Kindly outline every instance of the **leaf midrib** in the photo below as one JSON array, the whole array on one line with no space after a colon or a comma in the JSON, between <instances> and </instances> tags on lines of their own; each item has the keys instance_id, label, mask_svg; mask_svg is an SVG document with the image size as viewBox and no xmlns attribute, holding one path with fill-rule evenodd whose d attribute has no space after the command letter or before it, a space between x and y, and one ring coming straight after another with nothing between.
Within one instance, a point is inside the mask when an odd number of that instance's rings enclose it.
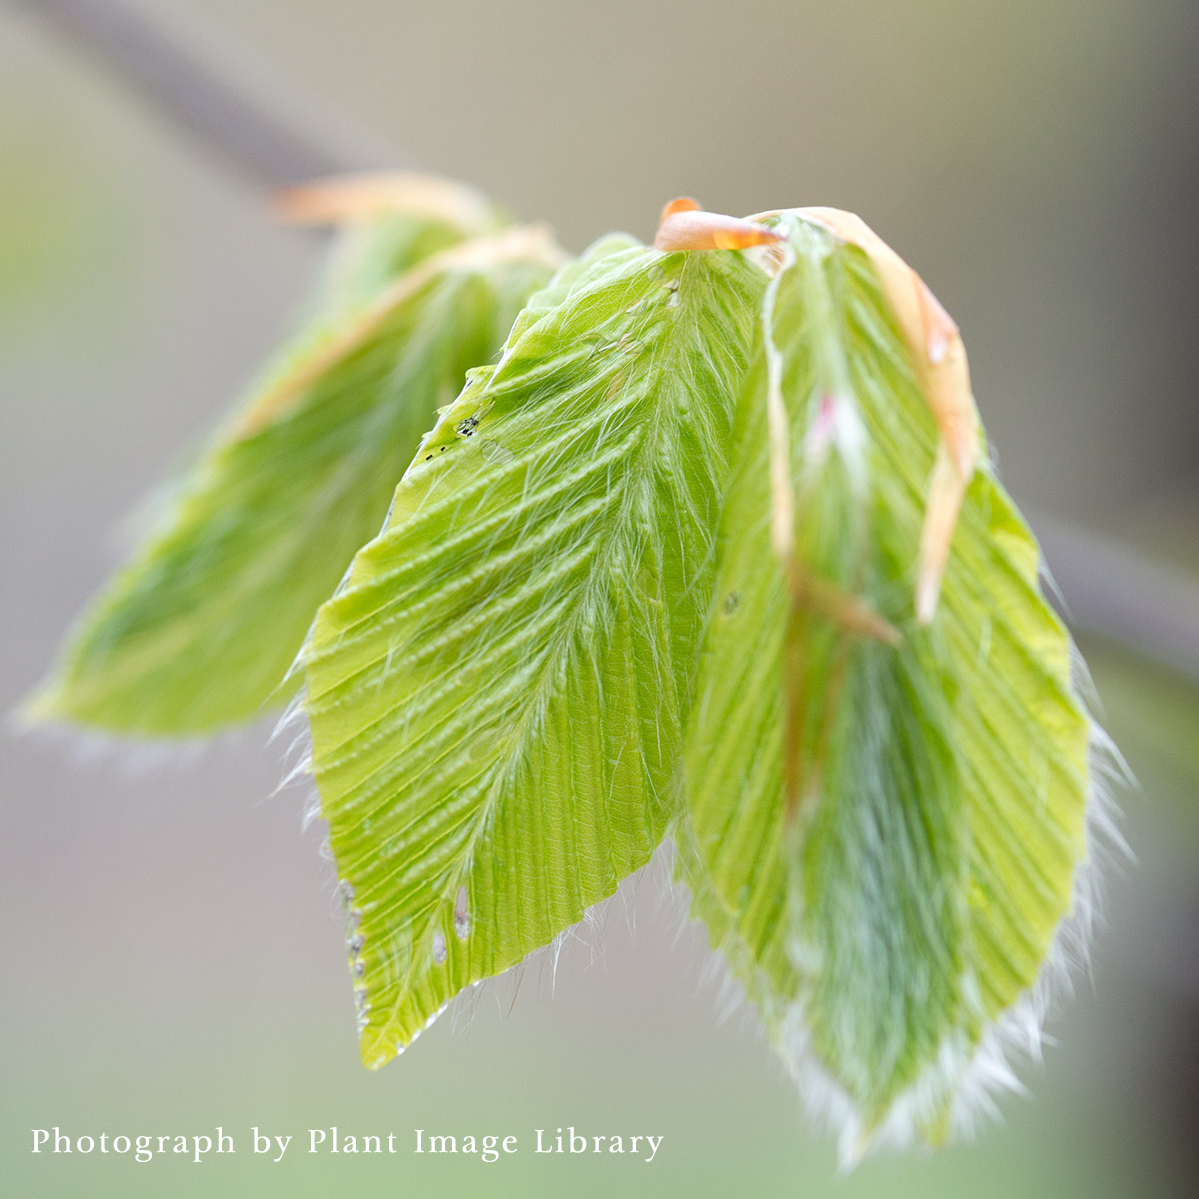
<instances>
[{"instance_id":1,"label":"leaf midrib","mask_svg":"<svg viewBox=\"0 0 1199 1199\"><path fill-rule=\"evenodd\" d=\"M609 564L620 541L620 529L628 529L635 501L652 496L654 479L652 451L660 445L660 431L668 402L653 403L656 389L644 384L640 390L646 402L653 405L649 425L641 440L641 454L628 456L630 481L621 508L622 520L596 556L597 563ZM569 659L582 613L594 609L595 595L608 588L607 570L593 569L565 629L547 651L540 678L534 686L523 715L507 740L507 745L522 744L534 715L544 710L544 691L559 671L563 646ZM521 757L510 752L496 755L507 763L494 768L497 777L490 785L475 818L475 828L464 845L461 857L466 864L473 861L475 848L503 799L503 790ZM388 1020L378 1034L381 1038L398 1025L396 1014L405 996L411 992L412 981L421 961L420 952L430 934L435 917L446 896L463 883L461 871L450 882L417 935L414 929L412 955L407 967L395 986L397 997L391 1008ZM653 351L647 375L661 377L678 352L676 343L680 319L687 310L681 303L674 314L673 329L667 339L667 353L656 365ZM639 473L633 465L634 461L643 465ZM669 644L662 647L668 654Z\"/></svg>"}]
</instances>

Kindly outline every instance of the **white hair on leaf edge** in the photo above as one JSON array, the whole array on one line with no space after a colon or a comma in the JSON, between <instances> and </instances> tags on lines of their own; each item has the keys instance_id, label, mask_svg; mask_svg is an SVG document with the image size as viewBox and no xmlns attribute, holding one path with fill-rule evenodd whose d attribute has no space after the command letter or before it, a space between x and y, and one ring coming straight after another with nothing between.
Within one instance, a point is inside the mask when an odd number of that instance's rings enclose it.
<instances>
[{"instance_id":1,"label":"white hair on leaf edge","mask_svg":"<svg viewBox=\"0 0 1199 1199\"><path fill-rule=\"evenodd\" d=\"M19 709L7 714L6 729L11 736L26 738L31 743L55 747L68 746L75 765L90 769L97 766L114 767L122 778L138 781L160 773L189 773L205 760L231 760L243 754L256 734L259 722L254 720L205 733L182 736L146 736L103 731L89 726L73 724L68 718L31 720Z\"/></svg>"},{"instance_id":2,"label":"white hair on leaf edge","mask_svg":"<svg viewBox=\"0 0 1199 1199\"><path fill-rule=\"evenodd\" d=\"M1119 830L1111 783L1130 781L1126 766L1100 725L1090 722L1089 784L1084 825L1084 852L1075 867L1070 908L1061 920L1034 983L988 1027L979 1043L971 1047L963 1030L954 1031L944 1040L937 1059L895 1100L882 1122L869 1132L862 1111L812 1051L802 1002L789 1004L773 1039L799 1090L804 1108L811 1119L837 1137L840 1165L849 1170L868 1154L885 1149L904 1149L921 1140L921 1127L938 1122L945 1103L949 1101L948 1140L973 1137L982 1121L998 1118L997 1096L1007 1092L1026 1093L1013 1064L1021 1059L1039 1061L1045 1042L1044 1021L1058 998L1072 996L1074 973L1089 970L1089 951L1095 927L1102 917L1102 874L1110 859L1129 859L1129 853Z\"/></svg>"},{"instance_id":3,"label":"white hair on leaf edge","mask_svg":"<svg viewBox=\"0 0 1199 1199\"><path fill-rule=\"evenodd\" d=\"M635 900L644 885L654 885L657 893L667 899L673 899L670 881L674 848L668 836L647 863L623 879L612 894L587 908L580 920L560 932L548 943L533 950L518 962L499 974L475 980L449 1000L429 1018L422 1030L427 1029L442 1015L448 1011L451 1031L457 1033L469 1030L481 1002L488 996L494 998L499 1014L505 1018L511 1013L519 996L531 992L524 985L531 972L537 976L531 993L552 995L556 991L558 971L564 959L572 959L571 968L593 969L604 960L603 938L615 912L633 940L636 936Z\"/></svg>"},{"instance_id":4,"label":"white hair on leaf edge","mask_svg":"<svg viewBox=\"0 0 1199 1199\"><path fill-rule=\"evenodd\" d=\"M1011 1061L1017 1057L1039 1062L1046 1037L1043 1024L1056 997L1071 995L1075 970L1089 970L1089 951L1095 926L1102 913L1102 872L1107 859L1127 859L1131 856L1119 831L1112 786L1132 783L1127 766L1101 725L1090 720L1089 783L1084 825L1084 853L1075 867L1070 908L1059 924L1035 982L988 1028L978 1044L971 1046L962 1029L948 1035L935 1061L896 1099L883 1121L868 1134L862 1112L812 1051L801 1003L790 1004L777 1023L773 1043L795 1083L808 1117L837 1136L841 1167L850 1169L866 1155L884 1149L903 1149L921 1140L920 1127L936 1121L949 1100L948 1139L969 1138L982 1121L999 1117L996 1097L1007 1092L1027 1093ZM594 967L603 954L602 937L615 907L634 936L633 896L652 877L663 900L676 908L681 895L683 919L677 920L676 947L688 924L685 886L673 880L674 843L669 833L647 864L623 880L612 895L586 909L581 919L498 976L476 980L429 1017L422 1032L449 1010L451 1029L469 1028L484 992L492 992L502 1015L511 1012L529 969L538 971L536 990L554 992L563 951L586 954L585 968ZM719 950L704 956L711 965L698 982L716 985L715 1007L721 1025L755 1007ZM295 759L277 791L311 774L311 743L301 693L281 716L272 740L293 726L301 726L285 756ZM1087 708L1094 695L1084 664L1071 643L1073 684ZM320 817L320 797L312 787L304 816L305 830ZM361 983L355 989L355 1006L362 1006ZM506 1003L500 992L506 986L511 990Z\"/></svg>"},{"instance_id":5,"label":"white hair on leaf edge","mask_svg":"<svg viewBox=\"0 0 1199 1199\"><path fill-rule=\"evenodd\" d=\"M633 939L636 935L635 898L648 879L654 881L657 893L668 899L674 898L670 883L674 849L669 834L651 856L649 861L622 880L612 894L585 909L580 920L559 932L550 942L535 949L502 973L473 981L433 1012L407 1046L395 1045L397 1057L447 1012L452 1032L468 1030L483 997L492 994L502 1016L510 1014L530 970L537 972L536 992L555 992L559 966L564 958L575 957L585 969L593 968L604 959L603 939L615 911ZM311 740L302 695L298 695L279 719L272 741L293 726L302 726L286 752L284 765L287 773L275 790L275 794L305 778L311 778ZM348 910L351 900L345 899L345 883L338 877L327 834L318 849L319 856L335 868L329 872L330 888L336 905ZM318 790L309 786L302 821L304 831L323 819ZM369 994L361 978L351 972L359 1031L364 1027L363 1008L369 1010ZM289 767L286 758L298 755Z\"/></svg>"}]
</instances>

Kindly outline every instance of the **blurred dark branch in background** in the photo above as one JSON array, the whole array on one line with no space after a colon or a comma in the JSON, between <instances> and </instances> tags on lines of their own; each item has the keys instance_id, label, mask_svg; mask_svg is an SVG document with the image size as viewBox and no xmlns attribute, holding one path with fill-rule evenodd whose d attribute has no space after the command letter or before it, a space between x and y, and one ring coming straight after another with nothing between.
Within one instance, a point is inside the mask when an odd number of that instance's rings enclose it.
<instances>
[{"instance_id":1,"label":"blurred dark branch in background","mask_svg":"<svg viewBox=\"0 0 1199 1199\"><path fill-rule=\"evenodd\" d=\"M118 0L9 0L13 6L35 12L85 46L97 58L142 92L158 110L166 112L252 181L274 187L380 164L398 165L396 152L371 140L294 91L266 65L194 19L172 14L169 28Z\"/></svg>"},{"instance_id":2,"label":"blurred dark branch in background","mask_svg":"<svg viewBox=\"0 0 1199 1199\"><path fill-rule=\"evenodd\" d=\"M1182 570L1156 561L1110 538L1037 512L1029 519L1043 547L1049 568L1065 603L1065 615L1074 627L1102 638L1194 680L1199 680L1199 580Z\"/></svg>"},{"instance_id":3,"label":"blurred dark branch in background","mask_svg":"<svg viewBox=\"0 0 1199 1199\"><path fill-rule=\"evenodd\" d=\"M291 91L285 81L274 79L267 64L249 60L236 46L216 44L215 33L196 27L169 33L143 14L116 0L9 0L42 15L70 33L105 62L257 184L272 187L360 168L405 165L395 150L374 143ZM1150 559L1110 539L1036 513L1030 521L1041 540L1072 625L1199 682L1199 580Z\"/></svg>"}]
</instances>

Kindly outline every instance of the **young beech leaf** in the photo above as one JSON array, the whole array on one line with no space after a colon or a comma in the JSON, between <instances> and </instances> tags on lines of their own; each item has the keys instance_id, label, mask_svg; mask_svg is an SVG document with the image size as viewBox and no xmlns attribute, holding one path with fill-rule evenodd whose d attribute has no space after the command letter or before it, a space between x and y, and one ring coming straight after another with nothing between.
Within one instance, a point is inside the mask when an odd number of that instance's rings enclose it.
<instances>
[{"instance_id":1,"label":"young beech leaf","mask_svg":"<svg viewBox=\"0 0 1199 1199\"><path fill-rule=\"evenodd\" d=\"M461 989L509 967L565 930L651 856L678 809L676 786L693 662L712 581L713 545L732 415L766 275L739 254L664 254L608 239L582 263L571 265L517 322L500 363L477 371L425 440L398 488L383 532L360 551L336 596L321 608L302 656L315 777L347 903L365 1063L378 1067L410 1043Z\"/></svg>"},{"instance_id":2,"label":"young beech leaf","mask_svg":"<svg viewBox=\"0 0 1199 1199\"><path fill-rule=\"evenodd\" d=\"M454 243L414 262L413 257L456 237L447 220L404 212L358 223L314 316L317 331L288 353L241 409L233 414L179 486L164 518L81 620L52 679L26 708L34 718L62 718L122 735L171 736L204 733L254 716L287 696L282 683L320 603L331 594L354 553L381 525L397 480L436 412L458 392L468 368L492 356L527 297L548 278L561 255L543 231L525 227Z\"/></svg>"},{"instance_id":3,"label":"young beech leaf","mask_svg":"<svg viewBox=\"0 0 1199 1199\"><path fill-rule=\"evenodd\" d=\"M935 1142L967 1122L971 1104L1007 1077L1002 1050L1038 1034L1043 978L1074 918L1084 919L1091 725L1072 681L1069 637L1039 592L1037 546L986 463L951 455L950 491L964 491L957 526L943 508L946 412L954 411L975 437L964 355L950 363L962 390L952 405L930 402L924 338L899 309L893 263L836 235L846 228L814 211L779 217L791 240L761 310L755 353L737 404L730 476L717 544L716 577L685 748L689 816L679 859L698 915L757 1005L774 1042L815 1110L839 1127L848 1159L875 1143L918 1135ZM937 537L953 537L936 605Z\"/></svg>"}]
</instances>

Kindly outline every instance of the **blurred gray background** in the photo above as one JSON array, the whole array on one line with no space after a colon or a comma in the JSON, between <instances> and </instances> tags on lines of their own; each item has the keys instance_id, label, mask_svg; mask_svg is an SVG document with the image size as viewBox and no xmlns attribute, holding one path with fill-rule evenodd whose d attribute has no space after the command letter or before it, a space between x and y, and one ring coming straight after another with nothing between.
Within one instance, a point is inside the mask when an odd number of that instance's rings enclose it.
<instances>
[{"instance_id":1,"label":"blurred gray background","mask_svg":"<svg viewBox=\"0 0 1199 1199\"><path fill-rule=\"evenodd\" d=\"M482 991L472 1020L439 1023L402 1060L373 1075L359 1067L332 870L300 827L303 791L275 794L281 747L263 747L269 724L162 761L65 737L0 740L4 833L0 849L0 1177L23 1194L398 1194L686 1194L998 1196L1191 1196L1199 1187L1199 700L1194 684L1096 639L1084 640L1111 728L1143 785L1122 799L1136 863L1112 870L1108 922L1075 997L1050 1025L1060 1044L1022 1072L1032 1096L1008 1098L980 1141L927 1158L878 1159L837 1180L832 1145L804 1130L792 1089L744 1011L726 1020L699 933L651 878L612 908L607 928L565 952L553 991L542 963ZM1192 0L957 0L671 4L354 0L143 0L142 8L241 76L301 97L334 139L477 184L525 218L547 218L572 250L614 227L651 237L661 203L682 192L721 212L826 203L856 210L919 269L964 329L977 396L1009 487L1021 504L1133 545L1185 570L1199 568L1199 222L1199 6ZM7 0L0 14L0 704L8 710L44 671L65 628L128 545L121 520L210 427L288 327L320 256L320 240L271 224L262 186L185 132L28 3ZM657 1161L518 1157L502 1160L306 1156L305 1130L337 1124L344 1133L505 1133L572 1125L587 1133L665 1133ZM204 1133L219 1123L238 1138L239 1154L207 1163L32 1157L30 1130ZM251 1125L297 1138L279 1166L241 1151Z\"/></svg>"}]
</instances>

